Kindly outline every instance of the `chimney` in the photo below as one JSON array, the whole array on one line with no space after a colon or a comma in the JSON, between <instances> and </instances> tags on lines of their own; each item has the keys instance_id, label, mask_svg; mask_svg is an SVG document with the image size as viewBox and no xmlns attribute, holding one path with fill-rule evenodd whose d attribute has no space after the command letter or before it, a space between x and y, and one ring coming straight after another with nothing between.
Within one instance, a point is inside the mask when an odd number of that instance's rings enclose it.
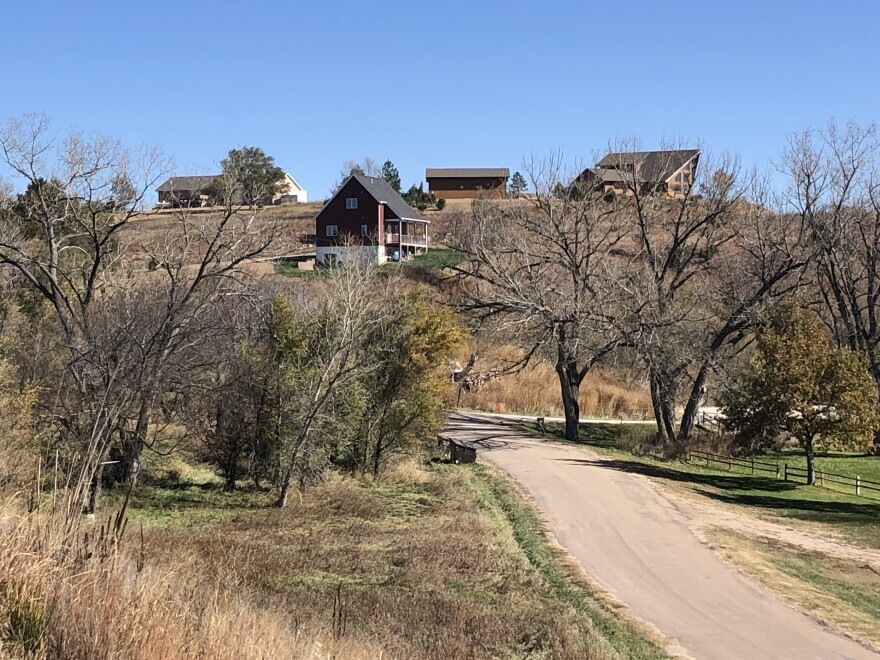
<instances>
[{"instance_id":1,"label":"chimney","mask_svg":"<svg viewBox=\"0 0 880 660\"><path fill-rule=\"evenodd\" d=\"M379 245L384 245L385 236L384 231L384 211L386 202L382 201L379 201L378 206L378 227L377 231L378 235L377 239Z\"/></svg>"}]
</instances>

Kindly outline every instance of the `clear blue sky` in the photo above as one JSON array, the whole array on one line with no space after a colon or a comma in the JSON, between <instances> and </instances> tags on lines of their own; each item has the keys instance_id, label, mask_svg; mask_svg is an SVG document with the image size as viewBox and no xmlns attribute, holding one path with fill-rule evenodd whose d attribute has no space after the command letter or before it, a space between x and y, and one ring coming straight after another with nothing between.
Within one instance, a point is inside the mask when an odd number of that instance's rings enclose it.
<instances>
[{"instance_id":1,"label":"clear blue sky","mask_svg":"<svg viewBox=\"0 0 880 660\"><path fill-rule=\"evenodd\" d=\"M506 166L516 170L525 157L561 150L568 160L586 161L613 140L637 135L647 149L673 137L740 154L744 163L764 166L781 151L789 132L823 124L829 119L880 120L880 1L848 0L832 3L804 0L554 2L476 0L436 2L273 1L248 3L223 0L112 2L20 1L3 4L1 117L44 111L60 131L72 127L116 136L129 145L158 144L177 162L177 174L210 172L231 147L262 146L316 198L326 195L345 160L371 156L380 162L390 157L398 166L405 185L422 180L425 167Z\"/></svg>"}]
</instances>

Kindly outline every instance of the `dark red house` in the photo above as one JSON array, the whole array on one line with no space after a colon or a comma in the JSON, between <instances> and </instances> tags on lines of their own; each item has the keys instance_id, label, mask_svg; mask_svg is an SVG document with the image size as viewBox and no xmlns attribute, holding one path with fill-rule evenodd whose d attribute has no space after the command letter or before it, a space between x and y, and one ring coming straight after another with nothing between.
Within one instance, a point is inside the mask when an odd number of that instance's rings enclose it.
<instances>
[{"instance_id":1,"label":"dark red house","mask_svg":"<svg viewBox=\"0 0 880 660\"><path fill-rule=\"evenodd\" d=\"M316 261L318 265L333 266L356 260L362 263L383 263L389 259L400 260L428 250L428 220L423 218L382 178L355 174L350 176L316 216Z\"/></svg>"},{"instance_id":2,"label":"dark red house","mask_svg":"<svg viewBox=\"0 0 880 660\"><path fill-rule=\"evenodd\" d=\"M501 197L506 196L509 176L509 168L430 168L425 171L429 192L434 193L436 197L445 199L468 198L475 198L483 196L494 196Z\"/></svg>"}]
</instances>

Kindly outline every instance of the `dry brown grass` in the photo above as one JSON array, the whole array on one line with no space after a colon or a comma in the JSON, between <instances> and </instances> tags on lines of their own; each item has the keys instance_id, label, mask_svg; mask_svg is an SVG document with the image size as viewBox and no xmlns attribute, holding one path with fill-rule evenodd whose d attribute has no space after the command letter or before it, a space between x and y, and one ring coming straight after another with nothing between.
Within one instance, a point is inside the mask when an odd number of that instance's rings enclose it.
<instances>
[{"instance_id":1,"label":"dry brown grass","mask_svg":"<svg viewBox=\"0 0 880 660\"><path fill-rule=\"evenodd\" d=\"M535 513L502 478L479 466L419 465L405 462L377 480L335 476L296 497L285 511L270 508L271 493L247 491L224 493L211 481L137 488L129 501L129 529L117 544L109 517L103 525L80 522L67 533L44 499L43 511L28 514L22 510L23 499L11 497L0 515L0 658L66 659L311 658L390 658L527 657L532 658L665 657L657 645L594 592L544 537ZM109 492L108 510L124 501L120 493Z\"/></svg>"},{"instance_id":2,"label":"dry brown grass","mask_svg":"<svg viewBox=\"0 0 880 660\"><path fill-rule=\"evenodd\" d=\"M269 231L270 227L277 231L277 238L264 255L269 257L314 252L314 247L305 241L314 235L315 229L314 219L321 207L321 203L308 203L266 207L258 210L254 231ZM136 263L141 260L146 264L146 257L142 255L141 246L148 246L164 239L165 236L180 230L180 224L176 217L177 211L170 209L158 211L151 211L143 215L133 218L120 235L120 241L125 246L129 259L129 263ZM210 209L196 209L188 212L192 221L198 223L209 221L218 214ZM250 214L245 208L241 213Z\"/></svg>"},{"instance_id":3,"label":"dry brown grass","mask_svg":"<svg viewBox=\"0 0 880 660\"><path fill-rule=\"evenodd\" d=\"M558 378L552 366L546 362L540 362L532 368L515 375L509 375L487 383L476 393L462 393L461 405L470 408L492 412L531 413L557 417L562 415L560 388ZM644 389L627 386L610 373L598 370L588 374L580 390L581 416L611 419L647 419L652 416L650 394Z\"/></svg>"},{"instance_id":4,"label":"dry brown grass","mask_svg":"<svg viewBox=\"0 0 880 660\"><path fill-rule=\"evenodd\" d=\"M227 659L312 657L317 658L376 658L382 652L378 647L349 640L338 640L320 631L298 634L284 614L256 608L221 585L189 570L185 554L162 565L140 565L137 559L120 554L114 536L103 527L82 523L67 531L61 521L44 512L26 513L16 509L12 497L0 516L0 658L61 659L93 659L112 658L162 660L197 658Z\"/></svg>"},{"instance_id":5,"label":"dry brown grass","mask_svg":"<svg viewBox=\"0 0 880 660\"><path fill-rule=\"evenodd\" d=\"M479 469L438 465L428 470L408 464L378 480L336 477L292 499L288 508L280 511L263 507L268 498L262 493L238 493L221 514L221 492L192 489L146 491L134 504L133 516L147 521L146 552L159 565L185 557L190 570L246 599L255 610L278 612L298 630L335 632L337 640L383 649L384 658L525 657L582 658L618 656L588 616L559 595L531 563L514 536L508 520L482 484Z\"/></svg>"}]
</instances>

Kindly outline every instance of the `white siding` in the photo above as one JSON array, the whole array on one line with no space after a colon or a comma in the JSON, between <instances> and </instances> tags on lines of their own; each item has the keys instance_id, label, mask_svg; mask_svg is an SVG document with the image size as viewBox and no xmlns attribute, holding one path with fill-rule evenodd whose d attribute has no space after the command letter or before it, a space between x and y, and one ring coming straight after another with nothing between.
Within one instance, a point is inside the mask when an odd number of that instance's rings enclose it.
<instances>
[{"instance_id":1,"label":"white siding","mask_svg":"<svg viewBox=\"0 0 880 660\"><path fill-rule=\"evenodd\" d=\"M316 247L316 263L320 265L325 263L327 255L336 255L337 261L344 265L348 263L375 264L379 265L383 264L388 260L384 246L328 246L328 247Z\"/></svg>"}]
</instances>

